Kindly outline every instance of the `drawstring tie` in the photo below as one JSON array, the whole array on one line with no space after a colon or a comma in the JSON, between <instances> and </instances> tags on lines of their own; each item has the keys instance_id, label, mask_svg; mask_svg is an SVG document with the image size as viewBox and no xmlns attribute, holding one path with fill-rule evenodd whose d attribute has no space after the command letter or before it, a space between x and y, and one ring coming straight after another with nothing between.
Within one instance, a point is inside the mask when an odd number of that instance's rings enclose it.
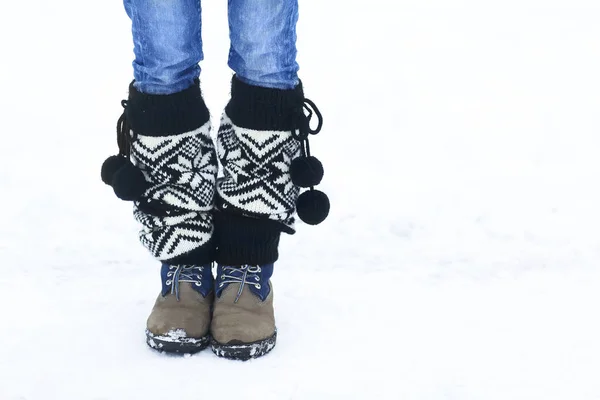
<instances>
[{"instance_id":1,"label":"drawstring tie","mask_svg":"<svg viewBox=\"0 0 600 400\"><path fill-rule=\"evenodd\" d=\"M316 106L315 103L310 100L305 98L303 103L300 107L296 107L293 111L292 128L292 136L301 143L303 157L310 157L310 150L308 138L309 134L314 135L318 134L321 130L323 123L322 115ZM313 130L310 126L310 121L313 115L313 111L316 115L318 120L318 126ZM304 110L308 111L308 115L304 114Z\"/></svg>"},{"instance_id":2,"label":"drawstring tie","mask_svg":"<svg viewBox=\"0 0 600 400\"><path fill-rule=\"evenodd\" d=\"M310 225L316 225L322 222L327 218L330 208L330 203L326 194L314 188L320 183L324 175L324 171L322 163L310 153L309 135L315 135L320 132L323 124L323 118L321 113L312 100L304 98L302 104L292 110L292 124L291 135L300 143L301 149L301 156L294 159L290 166L290 173L292 181L296 186L309 189L300 195L296 203L297 213L301 220ZM317 116L317 127L312 130L310 123L313 115ZM305 114L305 109L308 114Z\"/></svg>"},{"instance_id":3,"label":"drawstring tie","mask_svg":"<svg viewBox=\"0 0 600 400\"><path fill-rule=\"evenodd\" d=\"M131 151L131 145L135 140L135 133L131 129L131 127L127 118L127 100L122 100L121 104L124 110L122 114L119 118L117 122L117 142L119 150L119 154L127 159L131 158L130 157Z\"/></svg>"},{"instance_id":4,"label":"drawstring tie","mask_svg":"<svg viewBox=\"0 0 600 400\"><path fill-rule=\"evenodd\" d=\"M127 201L139 201L144 192L148 189L150 185L146 180L142 171L131 163L131 148L136 139L136 134L132 129L127 117L127 101L123 100L121 104L124 109L123 113L117 121L117 142L119 150L119 154L108 157L102 165L101 174L102 181L106 184L113 187L113 189L118 198Z\"/></svg>"}]
</instances>

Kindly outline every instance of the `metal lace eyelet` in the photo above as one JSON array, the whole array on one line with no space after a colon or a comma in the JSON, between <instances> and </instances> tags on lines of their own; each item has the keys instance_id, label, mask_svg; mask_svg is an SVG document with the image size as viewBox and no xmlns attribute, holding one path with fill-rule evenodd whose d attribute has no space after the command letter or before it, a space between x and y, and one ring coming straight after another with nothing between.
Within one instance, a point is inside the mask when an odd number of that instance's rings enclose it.
<instances>
[{"instance_id":1,"label":"metal lace eyelet","mask_svg":"<svg viewBox=\"0 0 600 400\"><path fill-rule=\"evenodd\" d=\"M195 282L195 285L199 287L203 286L202 285L202 283L200 282Z\"/></svg>"},{"instance_id":2,"label":"metal lace eyelet","mask_svg":"<svg viewBox=\"0 0 600 400\"><path fill-rule=\"evenodd\" d=\"M256 272L260 273L262 270L260 266L258 266L258 271Z\"/></svg>"},{"instance_id":3,"label":"metal lace eyelet","mask_svg":"<svg viewBox=\"0 0 600 400\"><path fill-rule=\"evenodd\" d=\"M225 286L224 285L224 283L222 283L218 286L221 287Z\"/></svg>"},{"instance_id":4,"label":"metal lace eyelet","mask_svg":"<svg viewBox=\"0 0 600 400\"><path fill-rule=\"evenodd\" d=\"M171 285L172 283L172 281L171 280L167 280L166 283L166 285Z\"/></svg>"},{"instance_id":5,"label":"metal lace eyelet","mask_svg":"<svg viewBox=\"0 0 600 400\"><path fill-rule=\"evenodd\" d=\"M256 275L255 279L258 283L260 280L261 279L257 276Z\"/></svg>"},{"instance_id":6,"label":"metal lace eyelet","mask_svg":"<svg viewBox=\"0 0 600 400\"><path fill-rule=\"evenodd\" d=\"M261 285L259 283L258 285L257 283L256 288L260 290L261 289Z\"/></svg>"},{"instance_id":7,"label":"metal lace eyelet","mask_svg":"<svg viewBox=\"0 0 600 400\"><path fill-rule=\"evenodd\" d=\"M167 275L167 277L173 276L174 273L172 272L168 272Z\"/></svg>"}]
</instances>

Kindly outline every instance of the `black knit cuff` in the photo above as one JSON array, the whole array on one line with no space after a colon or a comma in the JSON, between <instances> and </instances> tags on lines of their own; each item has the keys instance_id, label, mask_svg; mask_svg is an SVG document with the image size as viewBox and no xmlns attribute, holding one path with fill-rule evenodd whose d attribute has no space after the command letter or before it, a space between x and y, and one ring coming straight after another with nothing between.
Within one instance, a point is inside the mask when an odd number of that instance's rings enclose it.
<instances>
[{"instance_id":1,"label":"black knit cuff","mask_svg":"<svg viewBox=\"0 0 600 400\"><path fill-rule=\"evenodd\" d=\"M231 86L231 99L227 105L225 110L228 116L234 124L240 127L257 130L264 130L287 131L292 130L292 111L302 106L304 98L303 94L302 83L299 83L296 88L287 90L261 87L247 84L241 81L234 75Z\"/></svg>"},{"instance_id":2,"label":"black knit cuff","mask_svg":"<svg viewBox=\"0 0 600 400\"><path fill-rule=\"evenodd\" d=\"M226 213L222 211L215 211L215 239L217 243L216 258L217 263L230 266L245 265L261 265L273 263L278 260L278 248L281 231L280 223L267 219L259 219Z\"/></svg>"},{"instance_id":3,"label":"black knit cuff","mask_svg":"<svg viewBox=\"0 0 600 400\"><path fill-rule=\"evenodd\" d=\"M152 95L143 93L137 90L132 82L129 89L129 98L126 111L128 120L132 130L137 134L147 136L166 136L180 134L194 130L205 124L209 120L210 115L202 97L198 80L189 88L177 93L168 95Z\"/></svg>"}]
</instances>

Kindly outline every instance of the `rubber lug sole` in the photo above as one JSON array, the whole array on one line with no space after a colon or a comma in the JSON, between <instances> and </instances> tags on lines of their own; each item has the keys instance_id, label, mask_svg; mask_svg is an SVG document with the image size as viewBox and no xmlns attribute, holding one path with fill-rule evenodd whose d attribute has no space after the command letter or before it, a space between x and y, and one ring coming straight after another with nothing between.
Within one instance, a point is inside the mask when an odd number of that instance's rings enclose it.
<instances>
[{"instance_id":1,"label":"rubber lug sole","mask_svg":"<svg viewBox=\"0 0 600 400\"><path fill-rule=\"evenodd\" d=\"M210 337L209 335L199 338L188 338L178 332L170 332L166 335L155 335L146 329L146 342L150 348L163 352L181 354L192 354L197 353L207 348L210 343Z\"/></svg>"},{"instance_id":2,"label":"rubber lug sole","mask_svg":"<svg viewBox=\"0 0 600 400\"><path fill-rule=\"evenodd\" d=\"M269 353L276 346L277 330L270 338L251 343L237 344L222 344L218 342L213 338L211 341L211 346L213 353L220 357L232 360L245 361L263 356Z\"/></svg>"}]
</instances>

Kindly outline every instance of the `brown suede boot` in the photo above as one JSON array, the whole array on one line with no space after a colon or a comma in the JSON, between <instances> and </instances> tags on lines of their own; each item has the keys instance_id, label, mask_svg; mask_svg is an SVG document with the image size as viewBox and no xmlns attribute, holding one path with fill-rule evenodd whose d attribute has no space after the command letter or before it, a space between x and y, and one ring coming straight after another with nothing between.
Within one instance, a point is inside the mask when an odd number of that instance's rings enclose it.
<instances>
[{"instance_id":1,"label":"brown suede boot","mask_svg":"<svg viewBox=\"0 0 600 400\"><path fill-rule=\"evenodd\" d=\"M264 355L271 351L276 343L276 332L273 303L273 290L269 279L273 271L273 265L231 267L225 266L219 266L217 272L216 296L211 327L212 339L211 343L213 352L220 357L244 361Z\"/></svg>"},{"instance_id":2,"label":"brown suede boot","mask_svg":"<svg viewBox=\"0 0 600 400\"><path fill-rule=\"evenodd\" d=\"M206 348L210 342L209 332L211 317L211 309L214 297L212 272L210 266L171 266L164 264L162 268L163 290L157 299L147 322L147 344L154 349L167 352L182 353L195 353Z\"/></svg>"},{"instance_id":3,"label":"brown suede boot","mask_svg":"<svg viewBox=\"0 0 600 400\"><path fill-rule=\"evenodd\" d=\"M236 75L232 78L231 97L222 116L217 139L216 151L223 167L223 175L217 179L214 210L215 232L214 238L216 249L215 261L219 264L217 276L216 297L211 330L213 337L211 343L213 351L220 357L244 360L261 356L274 348L277 334L274 322L272 288L269 280L278 257L278 246L281 233L293 234L296 210L302 220L313 226L321 222L328 216L330 206L327 195L314 189L323 178L323 166L310 152L308 137L318 133L322 126L322 115L312 101L305 99L301 83L290 89L278 89L252 85ZM313 114L317 120L312 126L310 122ZM300 195L301 188L309 189Z\"/></svg>"}]
</instances>

